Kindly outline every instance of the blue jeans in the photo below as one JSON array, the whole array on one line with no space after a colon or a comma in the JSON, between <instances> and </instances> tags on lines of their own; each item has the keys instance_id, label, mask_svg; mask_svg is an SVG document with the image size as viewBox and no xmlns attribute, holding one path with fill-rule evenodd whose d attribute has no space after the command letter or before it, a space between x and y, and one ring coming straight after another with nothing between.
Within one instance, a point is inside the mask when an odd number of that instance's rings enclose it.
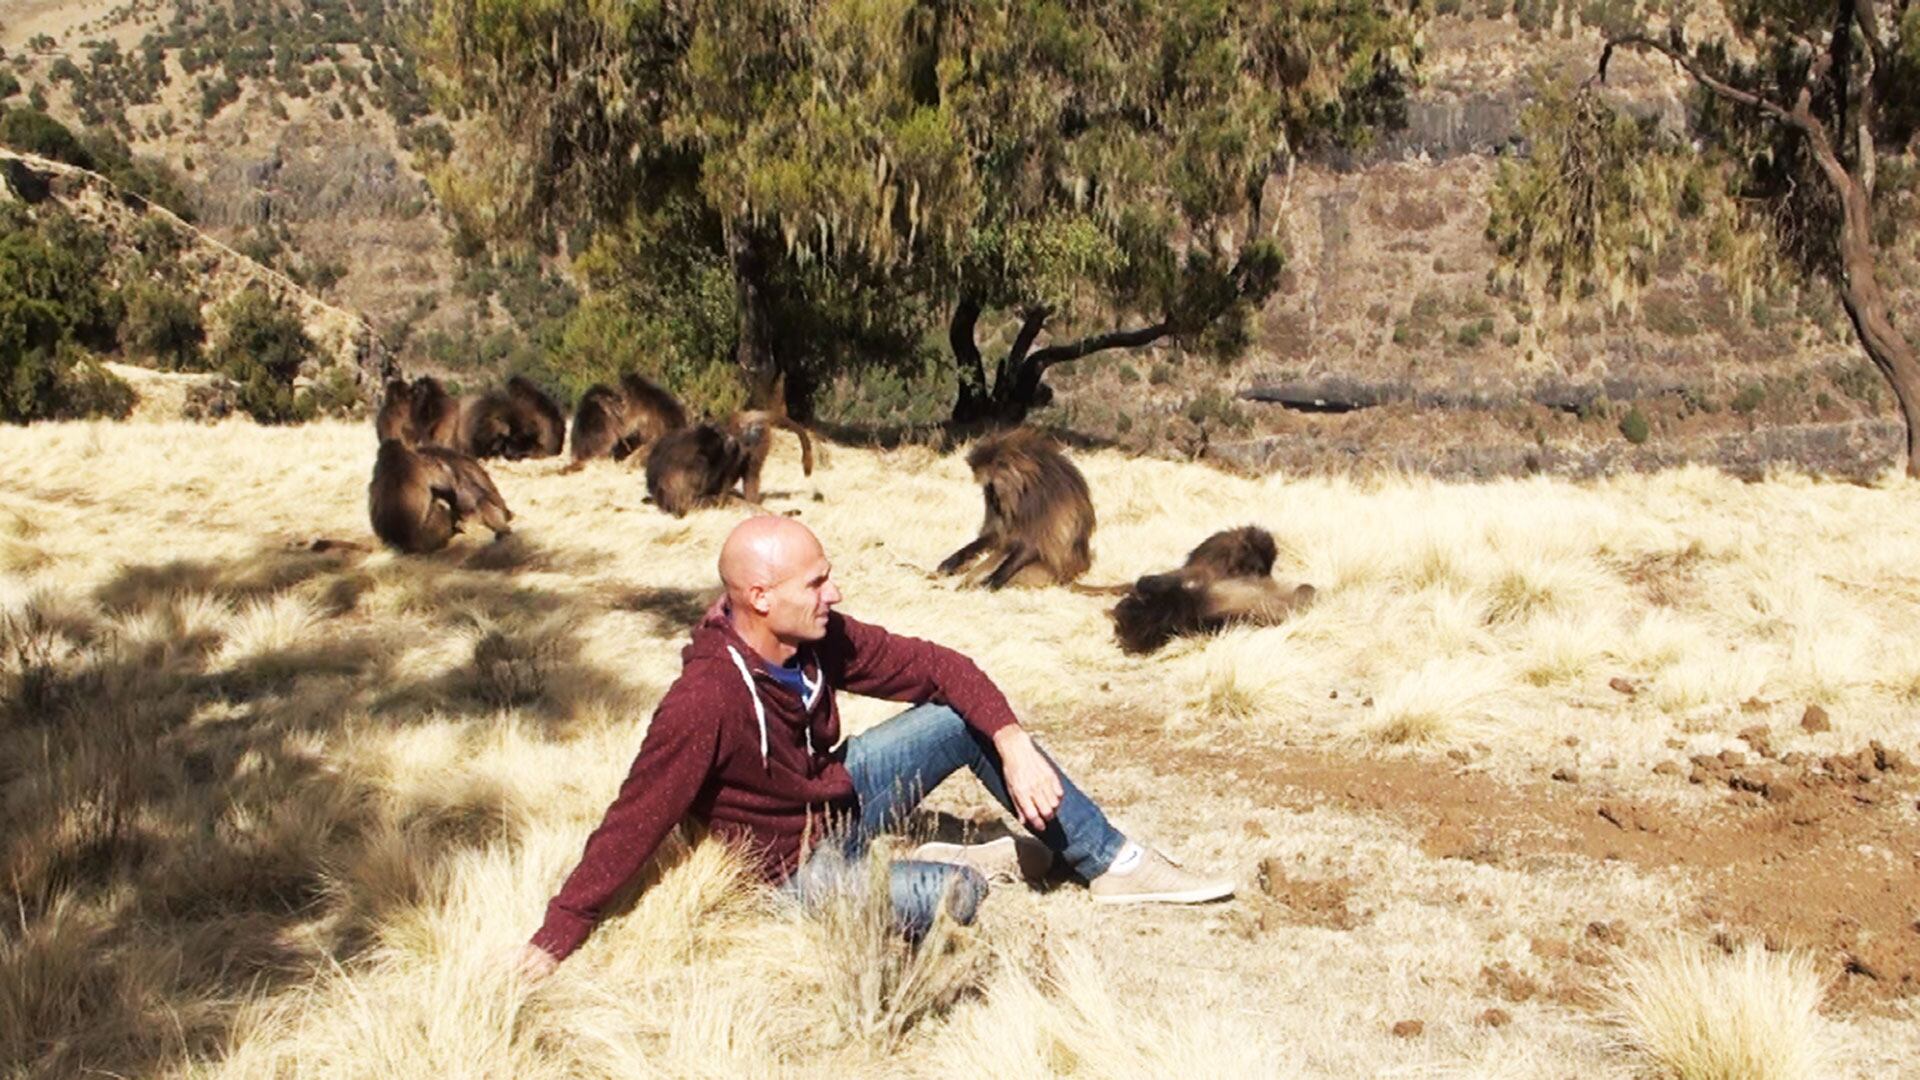
<instances>
[{"instance_id":1,"label":"blue jeans","mask_svg":"<svg viewBox=\"0 0 1920 1080\"><path fill-rule=\"evenodd\" d=\"M967 725L958 712L944 705L924 704L908 710L849 740L844 761L856 788L860 814L840 835L818 846L783 887L807 901L863 880L859 866L874 836L901 827L926 793L963 766L970 769L999 803L1017 816L1008 794L997 753L987 738ZM901 860L889 868L890 897L897 926L915 939L929 929L944 899L949 914L962 924L971 922L988 889L985 877L970 868L941 863ZM1126 842L1095 804L1060 771L1063 798L1052 820L1036 836L1063 862L1086 881L1102 874Z\"/></svg>"}]
</instances>

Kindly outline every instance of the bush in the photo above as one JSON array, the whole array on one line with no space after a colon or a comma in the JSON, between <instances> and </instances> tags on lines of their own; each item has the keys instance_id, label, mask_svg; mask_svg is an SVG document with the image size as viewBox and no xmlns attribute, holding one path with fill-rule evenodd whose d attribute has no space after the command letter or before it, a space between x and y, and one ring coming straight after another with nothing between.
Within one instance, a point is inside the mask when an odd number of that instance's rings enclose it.
<instances>
[{"instance_id":1,"label":"bush","mask_svg":"<svg viewBox=\"0 0 1920 1080\"><path fill-rule=\"evenodd\" d=\"M0 70L0 100L19 94L21 88L20 84L15 76L11 72Z\"/></svg>"},{"instance_id":2,"label":"bush","mask_svg":"<svg viewBox=\"0 0 1920 1080\"><path fill-rule=\"evenodd\" d=\"M212 357L214 367L237 384L236 398L238 406L261 423L290 423L311 418L315 405L310 395L296 395L292 382L303 364L314 356L314 346L297 314L262 290L250 289L239 294L222 309L218 318L226 329Z\"/></svg>"},{"instance_id":3,"label":"bush","mask_svg":"<svg viewBox=\"0 0 1920 1080\"><path fill-rule=\"evenodd\" d=\"M71 131L58 121L36 108L16 109L0 111L0 141L15 149L88 169L94 168L95 163L93 157Z\"/></svg>"},{"instance_id":4,"label":"bush","mask_svg":"<svg viewBox=\"0 0 1920 1080\"><path fill-rule=\"evenodd\" d=\"M203 348L206 336L204 325L198 306L179 291L153 282L136 282L124 291L125 317L121 327L121 343L135 355L148 359L163 369L181 371L205 370Z\"/></svg>"},{"instance_id":5,"label":"bush","mask_svg":"<svg viewBox=\"0 0 1920 1080\"><path fill-rule=\"evenodd\" d=\"M1651 434L1650 425L1645 415L1634 405L1619 423L1618 427L1623 437L1631 444L1638 445L1645 443Z\"/></svg>"},{"instance_id":6,"label":"bush","mask_svg":"<svg viewBox=\"0 0 1920 1080\"><path fill-rule=\"evenodd\" d=\"M1762 386L1758 384L1751 384L1745 388L1732 400L1731 407L1735 412L1743 415L1752 413L1764 402L1766 394Z\"/></svg>"}]
</instances>

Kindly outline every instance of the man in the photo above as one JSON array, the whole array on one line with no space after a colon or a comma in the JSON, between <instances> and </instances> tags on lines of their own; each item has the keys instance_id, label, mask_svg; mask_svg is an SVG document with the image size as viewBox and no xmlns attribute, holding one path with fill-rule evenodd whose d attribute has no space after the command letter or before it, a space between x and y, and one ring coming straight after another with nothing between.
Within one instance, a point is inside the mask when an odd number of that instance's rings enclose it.
<instances>
[{"instance_id":1,"label":"man","mask_svg":"<svg viewBox=\"0 0 1920 1080\"><path fill-rule=\"evenodd\" d=\"M683 671L660 702L630 772L520 960L523 973L541 979L586 939L614 894L649 860L664 837L689 813L722 839L741 843L767 879L807 901L858 882L854 867L875 834L900 826L924 793L964 765L1038 838L973 845L927 844L889 870L896 923L909 935L924 933L942 904L960 922L970 921L987 888L982 870L1036 873L1058 857L1087 882L1099 902L1201 902L1231 895L1232 882L1199 878L1118 833L1097 806L1065 777L1017 722L1004 696L973 662L956 651L857 622L832 610L842 598L819 540L803 525L783 517L755 517L737 526L724 543L718 566L727 596L706 615L683 652ZM839 746L836 689L869 696L922 703Z\"/></svg>"}]
</instances>

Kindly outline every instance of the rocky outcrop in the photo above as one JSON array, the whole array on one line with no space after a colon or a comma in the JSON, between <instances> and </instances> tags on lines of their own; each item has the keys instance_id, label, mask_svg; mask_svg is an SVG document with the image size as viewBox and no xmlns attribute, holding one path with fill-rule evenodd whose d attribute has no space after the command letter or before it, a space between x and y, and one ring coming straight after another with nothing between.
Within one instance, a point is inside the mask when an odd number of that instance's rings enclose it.
<instances>
[{"instance_id":1,"label":"rocky outcrop","mask_svg":"<svg viewBox=\"0 0 1920 1080\"><path fill-rule=\"evenodd\" d=\"M51 203L109 235L117 251L133 251L138 228L156 218L175 233L181 244L179 263L187 278L198 283L203 306L212 309L246 288L261 288L297 312L320 355L298 377L315 381L336 367L350 372L364 400L372 402L395 369L393 358L370 323L363 317L322 300L286 276L247 257L163 208L117 187L96 172L29 154L0 148L0 193L30 204Z\"/></svg>"}]
</instances>

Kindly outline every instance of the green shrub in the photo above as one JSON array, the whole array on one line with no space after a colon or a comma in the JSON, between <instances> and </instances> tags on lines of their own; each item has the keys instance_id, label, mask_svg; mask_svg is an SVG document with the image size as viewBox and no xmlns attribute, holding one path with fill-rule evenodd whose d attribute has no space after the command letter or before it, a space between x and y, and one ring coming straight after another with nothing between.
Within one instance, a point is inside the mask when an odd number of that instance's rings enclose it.
<instances>
[{"instance_id":1,"label":"green shrub","mask_svg":"<svg viewBox=\"0 0 1920 1080\"><path fill-rule=\"evenodd\" d=\"M239 407L261 423L287 423L309 419L315 410L311 395L296 395L292 384L302 365L314 356L314 347L296 313L260 289L249 289L239 294L219 311L218 321L226 328L211 358L214 367L237 384L236 400Z\"/></svg>"},{"instance_id":2,"label":"green shrub","mask_svg":"<svg viewBox=\"0 0 1920 1080\"><path fill-rule=\"evenodd\" d=\"M17 79L11 72L0 70L0 100L19 94L21 86Z\"/></svg>"},{"instance_id":3,"label":"green shrub","mask_svg":"<svg viewBox=\"0 0 1920 1080\"><path fill-rule=\"evenodd\" d=\"M1618 425L1619 430L1624 438L1631 444L1638 445L1645 443L1651 434L1650 425L1647 418L1636 405L1629 409Z\"/></svg>"},{"instance_id":4,"label":"green shrub","mask_svg":"<svg viewBox=\"0 0 1920 1080\"><path fill-rule=\"evenodd\" d=\"M121 326L121 343L135 355L148 359L163 369L181 371L205 370L203 351L206 336L204 324L197 304L178 290L152 282L135 282L124 290L125 316Z\"/></svg>"},{"instance_id":5,"label":"green shrub","mask_svg":"<svg viewBox=\"0 0 1920 1080\"><path fill-rule=\"evenodd\" d=\"M0 112L0 142L18 150L89 169L95 166L94 158L71 131L58 121L36 108L15 108Z\"/></svg>"},{"instance_id":6,"label":"green shrub","mask_svg":"<svg viewBox=\"0 0 1920 1080\"><path fill-rule=\"evenodd\" d=\"M1745 415L1754 412L1764 402L1766 395L1764 388L1758 384L1750 384L1738 393L1730 404L1734 412Z\"/></svg>"}]
</instances>

